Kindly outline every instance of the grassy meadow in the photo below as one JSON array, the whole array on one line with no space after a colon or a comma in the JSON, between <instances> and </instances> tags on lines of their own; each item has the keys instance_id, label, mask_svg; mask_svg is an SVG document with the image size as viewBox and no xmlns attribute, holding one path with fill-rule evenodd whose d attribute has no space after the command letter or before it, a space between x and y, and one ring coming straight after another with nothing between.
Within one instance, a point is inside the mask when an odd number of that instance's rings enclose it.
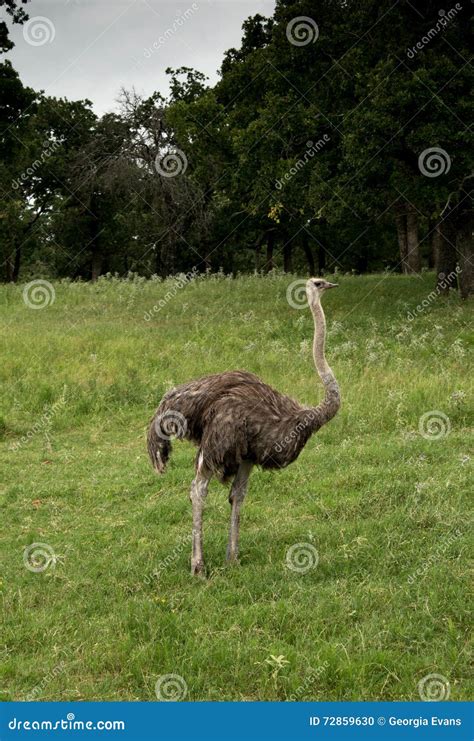
<instances>
[{"instance_id":1,"label":"grassy meadow","mask_svg":"<svg viewBox=\"0 0 474 741\"><path fill-rule=\"evenodd\" d=\"M196 450L188 443L176 443L166 476L158 477L149 465L145 444L146 426L165 389L194 377L234 368L250 369L276 388L308 404L316 404L323 392L312 365L312 319L309 310L290 307L285 290L298 276L279 275L197 279L179 289L174 282L103 279L94 284L54 282L55 301L41 309L30 308L23 286L0 286L1 375L0 464L1 557L0 590L2 603L0 699L9 700L156 700L155 684L163 675L176 674L185 700L419 700L418 683L431 674L441 674L450 700L472 697L469 675L469 575L470 421L472 306L453 295L427 299L434 285L433 273L418 275L336 276L341 286L323 297L328 323L327 356L340 384L344 403L337 417L310 441L298 460L282 473L254 470L242 513L240 566L226 567L225 554L229 521L227 490L213 480L205 507L204 538L207 579L190 576L191 510L188 495ZM320 559L304 572L287 567L287 551L299 543ZM47 544L46 569L28 545Z\"/></svg>"}]
</instances>

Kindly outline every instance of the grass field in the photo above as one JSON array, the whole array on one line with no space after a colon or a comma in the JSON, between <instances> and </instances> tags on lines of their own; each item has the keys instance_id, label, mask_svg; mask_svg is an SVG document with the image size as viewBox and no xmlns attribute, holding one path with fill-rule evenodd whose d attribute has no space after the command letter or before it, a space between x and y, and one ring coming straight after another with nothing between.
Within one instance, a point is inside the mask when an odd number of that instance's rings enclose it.
<instances>
[{"instance_id":1,"label":"grass field","mask_svg":"<svg viewBox=\"0 0 474 741\"><path fill-rule=\"evenodd\" d=\"M469 428L471 307L454 296L428 298L435 280L430 273L419 276L338 276L340 288L324 297L328 326L327 355L342 388L343 406L336 418L309 442L299 459L283 472L254 471L242 515L240 567L225 566L229 511L226 489L213 481L206 506L204 540L208 579L190 577L191 512L188 497L195 451L189 443L176 443L167 475L159 478L149 465L145 447L145 428L164 391L177 383L212 372L244 367L304 403L317 403L323 392L311 364L312 319L309 310L290 307L285 291L296 276L197 279L178 290L173 282L100 280L97 284L54 283L55 301L39 310L28 306L34 299L19 286L0 287L2 420L0 445L2 533L1 699L9 700L156 700L155 684L164 675L175 674L185 700L419 700L418 683L432 673L441 675L441 695L457 701L472 696L469 675ZM289 569L285 554L298 543L320 558L305 572ZM48 558L25 548L39 542L47 545ZM161 690L173 696L173 683Z\"/></svg>"}]
</instances>

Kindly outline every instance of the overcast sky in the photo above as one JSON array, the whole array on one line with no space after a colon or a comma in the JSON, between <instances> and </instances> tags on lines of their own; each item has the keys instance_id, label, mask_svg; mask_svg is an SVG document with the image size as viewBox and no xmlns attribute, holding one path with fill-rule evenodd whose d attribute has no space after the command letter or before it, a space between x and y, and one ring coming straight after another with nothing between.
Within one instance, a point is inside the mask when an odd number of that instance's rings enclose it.
<instances>
[{"instance_id":1,"label":"overcast sky","mask_svg":"<svg viewBox=\"0 0 474 741\"><path fill-rule=\"evenodd\" d=\"M203 72L215 83L224 51L240 43L242 22L250 15L258 13L269 17L273 12L276 0L130 0L31 0L26 7L31 20L24 26L10 26L15 47L7 56L19 73L23 82L37 90L42 89L49 95L71 99L91 99L98 114L112 109L121 87L135 87L137 91L149 94L154 91L167 92L166 67L190 66Z\"/></svg>"}]
</instances>

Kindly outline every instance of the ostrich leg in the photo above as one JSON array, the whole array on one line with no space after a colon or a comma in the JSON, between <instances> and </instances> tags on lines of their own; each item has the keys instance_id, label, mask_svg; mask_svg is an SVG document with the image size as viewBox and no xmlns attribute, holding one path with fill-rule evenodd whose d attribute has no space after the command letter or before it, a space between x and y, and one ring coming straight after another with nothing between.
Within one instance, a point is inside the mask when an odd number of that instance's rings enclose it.
<instances>
[{"instance_id":1,"label":"ostrich leg","mask_svg":"<svg viewBox=\"0 0 474 741\"><path fill-rule=\"evenodd\" d=\"M196 476L192 483L190 495L190 499L192 503L193 526L192 539L191 574L196 575L200 574L204 571L202 524L202 517L204 502L208 490L208 486L211 474L205 470L200 463L197 469Z\"/></svg>"},{"instance_id":2,"label":"ostrich leg","mask_svg":"<svg viewBox=\"0 0 474 741\"><path fill-rule=\"evenodd\" d=\"M230 562L236 562L238 557L240 516L240 509L247 491L248 479L253 465L248 461L243 461L240 465L237 473L233 481L229 497L229 501L231 505L231 516L229 540L227 550L227 560Z\"/></svg>"}]
</instances>

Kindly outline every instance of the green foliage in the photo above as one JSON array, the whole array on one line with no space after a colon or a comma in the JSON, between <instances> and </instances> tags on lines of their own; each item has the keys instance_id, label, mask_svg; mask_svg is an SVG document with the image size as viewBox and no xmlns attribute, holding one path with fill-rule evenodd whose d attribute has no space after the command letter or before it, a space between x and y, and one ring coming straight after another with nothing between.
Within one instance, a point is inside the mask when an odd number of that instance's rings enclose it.
<instances>
[{"instance_id":1,"label":"green foliage","mask_svg":"<svg viewBox=\"0 0 474 741\"><path fill-rule=\"evenodd\" d=\"M117 112L96 119L88 101L69 102L45 97L24 87L8 62L0 66L0 86L7 102L0 110L0 140L5 162L0 173L4 196L2 250L5 281L33 274L90 278L109 272L125 275L130 269L148 277L193 269L233 272L274 266L314 270L419 270L422 262L431 268L437 259L434 235L449 220L451 263L471 264L474 252L471 235L474 216L472 205L473 137L468 124L472 118L472 11L466 6L446 11L438 0L419 3L362 0L311 2L307 0L279 0L272 19L256 14L243 23L241 47L225 54L218 83L211 88L203 73L188 67L169 68L170 94L167 100L158 91L146 98L124 89ZM423 161L434 149L446 163L437 177L427 176ZM307 44L290 34L296 19L306 17L310 35ZM257 257L263 245L269 245L266 258ZM11 182L20 179L21 187L12 192ZM165 171L174 161L177 173ZM45 146L55 152L44 159Z\"/></svg>"},{"instance_id":2,"label":"green foliage","mask_svg":"<svg viewBox=\"0 0 474 741\"><path fill-rule=\"evenodd\" d=\"M0 53L6 52L12 49L14 45L9 36L9 30L6 20L13 23L23 23L28 19L28 15L22 5L26 5L29 0L2 0L0 6L5 9L6 14L5 19L0 20Z\"/></svg>"}]
</instances>

